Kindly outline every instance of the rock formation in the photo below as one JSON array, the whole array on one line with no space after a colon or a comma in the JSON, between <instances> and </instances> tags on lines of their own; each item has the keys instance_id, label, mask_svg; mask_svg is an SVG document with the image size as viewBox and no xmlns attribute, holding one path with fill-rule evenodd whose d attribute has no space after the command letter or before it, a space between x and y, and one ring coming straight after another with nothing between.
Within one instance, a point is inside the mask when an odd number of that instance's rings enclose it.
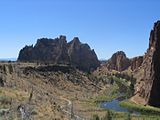
<instances>
[{"instance_id":1,"label":"rock formation","mask_svg":"<svg viewBox=\"0 0 160 120\"><path fill-rule=\"evenodd\" d=\"M143 61L143 56L137 56L139 57L135 57L131 59L130 58L131 68L132 71L136 70L142 65Z\"/></svg>"},{"instance_id":2,"label":"rock formation","mask_svg":"<svg viewBox=\"0 0 160 120\"><path fill-rule=\"evenodd\" d=\"M81 69L82 70L90 70L90 68L94 69L98 67L100 63L99 62L97 59L97 57L93 49L92 51L89 46L87 45L89 44L82 44L76 36L72 41L67 44L69 44L68 53L70 57L70 61L73 66L77 66L76 67Z\"/></svg>"},{"instance_id":3,"label":"rock formation","mask_svg":"<svg viewBox=\"0 0 160 120\"><path fill-rule=\"evenodd\" d=\"M110 59L106 62L106 66L108 69L109 70L115 70L120 72L126 70L130 65L130 61L126 56L126 55L123 51L119 51L115 53L114 53Z\"/></svg>"},{"instance_id":4,"label":"rock formation","mask_svg":"<svg viewBox=\"0 0 160 120\"><path fill-rule=\"evenodd\" d=\"M66 38L65 36L60 36L59 38L53 39L41 38L43 39L38 39L36 45L34 46L27 46L22 49L19 54L18 61L27 62L39 62L44 63L63 64L69 64L79 69L84 71L88 71L96 69L99 65L100 64L94 50L91 50L91 49L88 44L82 44L76 36L71 42L67 43Z\"/></svg>"},{"instance_id":5,"label":"rock formation","mask_svg":"<svg viewBox=\"0 0 160 120\"><path fill-rule=\"evenodd\" d=\"M20 61L31 62L37 62L54 63L65 63L63 64L69 63L69 57L67 51L67 44L66 37L64 36L60 36L60 38L53 39L41 38L43 39L38 39L36 44L33 48L33 44L32 46L27 46L22 49L19 54L18 60Z\"/></svg>"},{"instance_id":6,"label":"rock formation","mask_svg":"<svg viewBox=\"0 0 160 120\"><path fill-rule=\"evenodd\" d=\"M106 62L107 63L103 65L106 66L108 70L115 70L121 72L128 69L129 68L131 68L132 71L136 70L142 65L143 61L143 56L140 56L129 59L123 51L119 51L115 53L114 53L110 59Z\"/></svg>"},{"instance_id":7,"label":"rock formation","mask_svg":"<svg viewBox=\"0 0 160 120\"><path fill-rule=\"evenodd\" d=\"M157 21L154 25L153 31L152 29L151 31L149 41L149 47L147 50L147 51L144 56L135 57L131 59L128 59L123 51L118 51L118 52L113 54L111 58L104 64L103 63L96 72L102 74L102 73L106 74L114 70L121 72L128 70L130 70L126 72L131 72L133 76L137 80L135 86L135 94L133 98L131 99L135 102L140 103L145 105L148 104L152 106L160 107L160 82L160 21Z\"/></svg>"},{"instance_id":8,"label":"rock formation","mask_svg":"<svg viewBox=\"0 0 160 120\"><path fill-rule=\"evenodd\" d=\"M150 34L149 43L149 47L147 50L147 51L144 56L135 57L131 59L128 59L125 54L124 52L120 51L114 54L113 55L106 63L105 65L108 70L115 70L121 72L128 69L129 67L132 71L133 75L137 80L135 87L135 96L138 96L143 99L143 104L148 104L153 106L160 107L160 101L159 103L160 97L160 93L157 91L160 91L160 21L159 21L154 24L154 27Z\"/></svg>"},{"instance_id":9,"label":"rock formation","mask_svg":"<svg viewBox=\"0 0 160 120\"><path fill-rule=\"evenodd\" d=\"M154 106L160 107L160 87L160 21L159 21L154 24L154 27L150 34L149 43L149 47L144 57L144 59L141 68L138 72L139 73L141 77L139 78L137 78L137 86L136 88L137 92L135 92L145 99L147 105L148 104Z\"/></svg>"}]
</instances>

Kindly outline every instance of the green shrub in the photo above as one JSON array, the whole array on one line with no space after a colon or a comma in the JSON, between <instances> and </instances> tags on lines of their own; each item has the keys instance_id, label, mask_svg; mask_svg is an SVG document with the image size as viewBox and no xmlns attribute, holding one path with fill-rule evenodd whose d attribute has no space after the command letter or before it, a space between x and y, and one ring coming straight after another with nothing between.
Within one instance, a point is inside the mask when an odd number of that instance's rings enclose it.
<instances>
[{"instance_id":1,"label":"green shrub","mask_svg":"<svg viewBox=\"0 0 160 120\"><path fill-rule=\"evenodd\" d=\"M11 98L3 96L0 96L0 104L2 105L6 105L11 104L11 100L12 102Z\"/></svg>"},{"instance_id":2,"label":"green shrub","mask_svg":"<svg viewBox=\"0 0 160 120\"><path fill-rule=\"evenodd\" d=\"M94 113L93 118L92 120L100 120L100 118L96 113L95 115Z\"/></svg>"},{"instance_id":3,"label":"green shrub","mask_svg":"<svg viewBox=\"0 0 160 120\"><path fill-rule=\"evenodd\" d=\"M128 108L128 109L137 111L143 114L149 115L150 113L150 115L153 114L155 115L160 114L160 108L158 108L150 106L145 106L133 103L132 103L128 101L122 101L121 103L120 101L120 106Z\"/></svg>"},{"instance_id":4,"label":"green shrub","mask_svg":"<svg viewBox=\"0 0 160 120\"><path fill-rule=\"evenodd\" d=\"M113 115L112 111L108 110L107 113L107 120L112 120L113 116Z\"/></svg>"},{"instance_id":5,"label":"green shrub","mask_svg":"<svg viewBox=\"0 0 160 120\"><path fill-rule=\"evenodd\" d=\"M131 115L132 114L128 113L126 119L127 120L131 120Z\"/></svg>"}]
</instances>

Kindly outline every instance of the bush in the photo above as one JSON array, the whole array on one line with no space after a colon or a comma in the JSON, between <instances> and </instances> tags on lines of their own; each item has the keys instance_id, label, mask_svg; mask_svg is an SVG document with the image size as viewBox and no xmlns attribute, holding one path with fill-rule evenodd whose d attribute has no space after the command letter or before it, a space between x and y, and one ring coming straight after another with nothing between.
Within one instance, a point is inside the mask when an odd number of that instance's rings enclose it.
<instances>
[{"instance_id":1,"label":"bush","mask_svg":"<svg viewBox=\"0 0 160 120\"><path fill-rule=\"evenodd\" d=\"M131 120L131 115L132 114L128 113L126 119L127 120Z\"/></svg>"},{"instance_id":2,"label":"bush","mask_svg":"<svg viewBox=\"0 0 160 120\"><path fill-rule=\"evenodd\" d=\"M1 105L6 105L11 104L11 100L12 102L11 98L3 96L2 97L1 95L0 100Z\"/></svg>"},{"instance_id":3,"label":"bush","mask_svg":"<svg viewBox=\"0 0 160 120\"><path fill-rule=\"evenodd\" d=\"M94 115L93 116L93 120L100 120L99 116L96 114Z\"/></svg>"},{"instance_id":4,"label":"bush","mask_svg":"<svg viewBox=\"0 0 160 120\"><path fill-rule=\"evenodd\" d=\"M122 101L121 103L120 101L120 106L128 108L128 109L137 111L143 114L147 114L145 115L151 114L149 115L154 114L155 115L160 114L160 108L158 108L150 106L145 106L133 103L126 101Z\"/></svg>"},{"instance_id":5,"label":"bush","mask_svg":"<svg viewBox=\"0 0 160 120\"><path fill-rule=\"evenodd\" d=\"M109 109L107 112L107 119L105 120L112 120L113 114Z\"/></svg>"}]
</instances>

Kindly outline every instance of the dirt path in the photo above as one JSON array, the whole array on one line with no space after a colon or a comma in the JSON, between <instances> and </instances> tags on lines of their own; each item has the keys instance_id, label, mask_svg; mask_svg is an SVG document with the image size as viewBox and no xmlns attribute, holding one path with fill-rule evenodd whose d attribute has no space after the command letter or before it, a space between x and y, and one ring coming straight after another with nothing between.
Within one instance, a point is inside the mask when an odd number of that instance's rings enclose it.
<instances>
[{"instance_id":1,"label":"dirt path","mask_svg":"<svg viewBox=\"0 0 160 120\"><path fill-rule=\"evenodd\" d=\"M67 114L71 115L72 113L72 104L73 104L70 100L66 98L60 97L60 99L65 101L69 104L67 104L67 108L69 108L69 110L65 110L63 107L62 105L61 108L62 106L62 111L66 113ZM85 120L85 119L77 115L73 114L74 119L77 120Z\"/></svg>"},{"instance_id":2,"label":"dirt path","mask_svg":"<svg viewBox=\"0 0 160 120\"><path fill-rule=\"evenodd\" d=\"M67 103L67 105L60 105L60 106L62 110L62 112L66 113L66 114L71 116L72 112L72 106L73 102L72 104L71 100L68 99L61 96L59 97L52 95L54 94L49 94L51 97L57 100L59 99L60 100L66 101ZM44 92L45 90L39 87L34 85L30 80L26 80L35 88L36 88L37 91L37 89ZM85 119L75 114L73 114L73 116L74 120L85 120ZM69 108L70 109L65 109L65 108Z\"/></svg>"}]
</instances>

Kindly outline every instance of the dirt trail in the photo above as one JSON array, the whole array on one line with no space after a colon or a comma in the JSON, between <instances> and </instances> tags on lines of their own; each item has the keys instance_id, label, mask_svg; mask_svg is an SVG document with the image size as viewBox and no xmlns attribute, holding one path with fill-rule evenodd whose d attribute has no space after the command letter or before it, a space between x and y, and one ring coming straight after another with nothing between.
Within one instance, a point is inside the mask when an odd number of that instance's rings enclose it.
<instances>
[{"instance_id":1,"label":"dirt trail","mask_svg":"<svg viewBox=\"0 0 160 120\"><path fill-rule=\"evenodd\" d=\"M51 97L57 100L59 99L60 100L66 101L67 103L67 105L60 105L61 108L64 113L66 113L66 114L71 116L72 112L71 113L72 109L72 104L74 103L70 102L72 101L68 99L61 96L59 97L52 95L54 94L49 94ZM45 90L39 87L34 85L33 84L30 80L26 80L32 85L33 85L33 87L39 90L39 91L43 91L44 93ZM73 116L74 120L85 120L85 119L75 114L73 114ZM70 109L65 109L65 108L69 108Z\"/></svg>"},{"instance_id":2,"label":"dirt trail","mask_svg":"<svg viewBox=\"0 0 160 120\"><path fill-rule=\"evenodd\" d=\"M72 104L73 104L70 100L66 98L60 97L60 99L65 101L69 104L67 104L67 108L69 108L69 110L65 110L63 107L62 105L61 108L62 106L62 111L66 113L67 114L71 115L72 113ZM73 114L74 119L77 120L85 120L85 119L77 115Z\"/></svg>"}]
</instances>

